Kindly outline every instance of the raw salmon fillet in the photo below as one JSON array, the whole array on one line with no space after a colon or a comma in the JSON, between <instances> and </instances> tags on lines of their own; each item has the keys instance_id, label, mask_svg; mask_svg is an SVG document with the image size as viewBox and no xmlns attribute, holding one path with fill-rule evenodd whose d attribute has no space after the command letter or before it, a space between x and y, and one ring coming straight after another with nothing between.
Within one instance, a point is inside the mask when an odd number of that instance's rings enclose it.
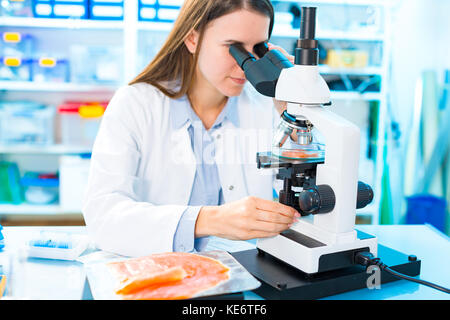
<instances>
[{"instance_id":1,"label":"raw salmon fillet","mask_svg":"<svg viewBox=\"0 0 450 320\"><path fill-rule=\"evenodd\" d=\"M218 261L214 259L190 253L165 253L161 254L154 254L149 256L129 259L122 261L109 263L108 266L117 280L119 284L116 291L120 298L125 299L139 300L148 299L187 299L202 291L209 289L228 279L228 268Z\"/></svg>"},{"instance_id":2,"label":"raw salmon fillet","mask_svg":"<svg viewBox=\"0 0 450 320\"><path fill-rule=\"evenodd\" d=\"M283 151L282 153L282 157L291 158L316 158L319 156L318 153L308 153L301 150L293 150L289 151Z\"/></svg>"}]
</instances>

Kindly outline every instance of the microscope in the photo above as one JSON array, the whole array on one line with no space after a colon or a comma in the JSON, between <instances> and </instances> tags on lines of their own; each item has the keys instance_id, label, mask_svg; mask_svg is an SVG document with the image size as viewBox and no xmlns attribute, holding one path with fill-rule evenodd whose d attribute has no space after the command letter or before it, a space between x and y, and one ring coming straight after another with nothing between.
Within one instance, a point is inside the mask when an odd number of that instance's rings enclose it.
<instances>
[{"instance_id":1,"label":"microscope","mask_svg":"<svg viewBox=\"0 0 450 320\"><path fill-rule=\"evenodd\" d=\"M359 236L355 228L356 208L363 208L373 200L373 192L369 185L358 181L358 170L360 138L360 132L357 126L329 110L330 103L330 90L318 71L318 42L315 38L316 7L304 7L302 10L300 35L295 52L295 64L291 63L283 54L276 50L269 51L263 46L255 49L258 59L238 45L231 46L230 52L243 70L248 80L259 93L287 103L287 109L283 113L273 138L272 151L257 154L258 168L278 168L277 179L283 180L283 189L279 191L279 202L296 209L303 217L289 229L275 237L257 240L258 249L308 274L312 274L341 268L352 265L355 253L362 250L370 250L371 254L377 255L377 241L375 237ZM316 142L315 131L321 133L325 143Z\"/></svg>"},{"instance_id":2,"label":"microscope","mask_svg":"<svg viewBox=\"0 0 450 320\"><path fill-rule=\"evenodd\" d=\"M295 65L278 50L269 50L265 43L255 46L254 51L258 59L238 44L231 46L229 52L244 72L247 79L259 93L286 102L287 106L273 135L272 150L256 154L258 169L278 169L276 178L283 181L283 188L279 192L279 202L296 209L302 216L291 228L274 237L257 240L256 248L231 254L249 271L263 284L254 292L266 298L299 299L311 299L367 287L368 275L360 262L361 257L369 256L386 258L397 271L412 276L420 274L420 260L411 257L377 243L376 237L355 229L356 209L363 208L372 202L374 193L370 186L358 180L358 167L360 151L360 130L356 125L331 111L330 91L326 83L319 73L318 64L318 42L315 38L316 7L302 7L300 33L295 52ZM383 272L382 283L397 280Z\"/></svg>"}]
</instances>

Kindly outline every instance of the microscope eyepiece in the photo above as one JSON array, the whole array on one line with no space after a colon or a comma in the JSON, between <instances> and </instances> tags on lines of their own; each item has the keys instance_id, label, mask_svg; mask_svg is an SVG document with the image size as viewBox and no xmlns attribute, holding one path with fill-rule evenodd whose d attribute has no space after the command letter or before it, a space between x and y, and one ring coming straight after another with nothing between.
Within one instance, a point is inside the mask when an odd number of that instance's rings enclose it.
<instances>
[{"instance_id":1,"label":"microscope eyepiece","mask_svg":"<svg viewBox=\"0 0 450 320\"><path fill-rule=\"evenodd\" d=\"M301 7L301 16L300 37L297 42L297 47L295 50L295 65L317 65L319 56L318 51L318 42L315 38L316 11L316 7Z\"/></svg>"},{"instance_id":2,"label":"microscope eyepiece","mask_svg":"<svg viewBox=\"0 0 450 320\"><path fill-rule=\"evenodd\" d=\"M262 42L254 46L254 48L253 48L256 55L260 58L261 58L269 51L268 46L266 42Z\"/></svg>"},{"instance_id":3,"label":"microscope eyepiece","mask_svg":"<svg viewBox=\"0 0 450 320\"><path fill-rule=\"evenodd\" d=\"M300 39L314 39L315 37L315 29L316 11L316 7L302 7L301 10L301 18L300 35Z\"/></svg>"},{"instance_id":4,"label":"microscope eyepiece","mask_svg":"<svg viewBox=\"0 0 450 320\"><path fill-rule=\"evenodd\" d=\"M276 85L282 69L293 67L293 65L286 56L277 50L271 50L264 53L268 46L258 46L257 50L255 51L257 55L264 54L260 59L256 59L254 55L249 52L240 44L234 44L230 46L229 51L230 55L235 59L237 63L244 72L247 79L259 93L271 97L275 97L275 93Z\"/></svg>"},{"instance_id":5,"label":"microscope eyepiece","mask_svg":"<svg viewBox=\"0 0 450 320\"><path fill-rule=\"evenodd\" d=\"M246 62L251 61L255 61L256 59L253 55L246 50L243 46L238 44L230 45L229 52L231 55L236 61L240 67L241 67L244 71Z\"/></svg>"}]
</instances>

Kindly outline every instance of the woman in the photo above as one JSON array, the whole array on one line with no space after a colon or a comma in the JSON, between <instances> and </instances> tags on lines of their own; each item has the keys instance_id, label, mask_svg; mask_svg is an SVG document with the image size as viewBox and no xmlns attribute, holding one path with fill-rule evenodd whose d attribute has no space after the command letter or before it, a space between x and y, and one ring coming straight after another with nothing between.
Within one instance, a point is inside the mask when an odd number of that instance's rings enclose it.
<instances>
[{"instance_id":1,"label":"woman","mask_svg":"<svg viewBox=\"0 0 450 320\"><path fill-rule=\"evenodd\" d=\"M87 227L99 248L128 256L138 256L158 252L203 250L210 235L235 240L242 240L274 236L287 229L300 215L292 208L272 201L273 172L256 169L256 151L269 151L272 128L283 108L282 104L260 95L246 84L245 75L228 52L230 44L241 43L250 53L257 44L268 42L273 26L273 9L269 0L186 0L173 28L161 50L143 72L127 86L120 88L113 97L106 111L93 148L91 168L83 211Z\"/></svg>"}]
</instances>

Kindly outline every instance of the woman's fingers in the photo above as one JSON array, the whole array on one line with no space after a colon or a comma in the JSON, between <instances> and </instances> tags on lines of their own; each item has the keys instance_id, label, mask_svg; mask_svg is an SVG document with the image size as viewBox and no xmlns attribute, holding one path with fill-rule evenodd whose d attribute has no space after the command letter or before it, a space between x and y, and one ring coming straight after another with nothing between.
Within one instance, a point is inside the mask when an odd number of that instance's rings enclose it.
<instances>
[{"instance_id":1,"label":"woman's fingers","mask_svg":"<svg viewBox=\"0 0 450 320\"><path fill-rule=\"evenodd\" d=\"M296 220L300 215L295 209L280 203L250 196L235 202L228 203L220 206L202 207L197 218L195 231L196 237L208 235L212 235L235 240L245 240L259 238L272 237L289 228Z\"/></svg>"},{"instance_id":2,"label":"woman's fingers","mask_svg":"<svg viewBox=\"0 0 450 320\"><path fill-rule=\"evenodd\" d=\"M297 218L294 216L289 216L275 212L271 211L261 210L258 209L256 213L256 220L268 222L272 223L285 224L290 224L295 223Z\"/></svg>"},{"instance_id":3,"label":"woman's fingers","mask_svg":"<svg viewBox=\"0 0 450 320\"><path fill-rule=\"evenodd\" d=\"M290 224L274 223L263 221L261 221L257 220L252 223L251 229L254 231L260 231L268 233L277 234L288 229L292 225Z\"/></svg>"},{"instance_id":4,"label":"woman's fingers","mask_svg":"<svg viewBox=\"0 0 450 320\"><path fill-rule=\"evenodd\" d=\"M271 50L275 49L280 51L282 53L293 63L295 62L295 58L294 56L289 54L285 49L279 46L274 45L270 43L268 43L268 49Z\"/></svg>"},{"instance_id":5,"label":"woman's fingers","mask_svg":"<svg viewBox=\"0 0 450 320\"><path fill-rule=\"evenodd\" d=\"M257 198L256 204L256 208L261 210L270 211L282 214L292 218L295 217L300 217L300 214L293 208L289 206L287 206L278 202Z\"/></svg>"}]
</instances>

